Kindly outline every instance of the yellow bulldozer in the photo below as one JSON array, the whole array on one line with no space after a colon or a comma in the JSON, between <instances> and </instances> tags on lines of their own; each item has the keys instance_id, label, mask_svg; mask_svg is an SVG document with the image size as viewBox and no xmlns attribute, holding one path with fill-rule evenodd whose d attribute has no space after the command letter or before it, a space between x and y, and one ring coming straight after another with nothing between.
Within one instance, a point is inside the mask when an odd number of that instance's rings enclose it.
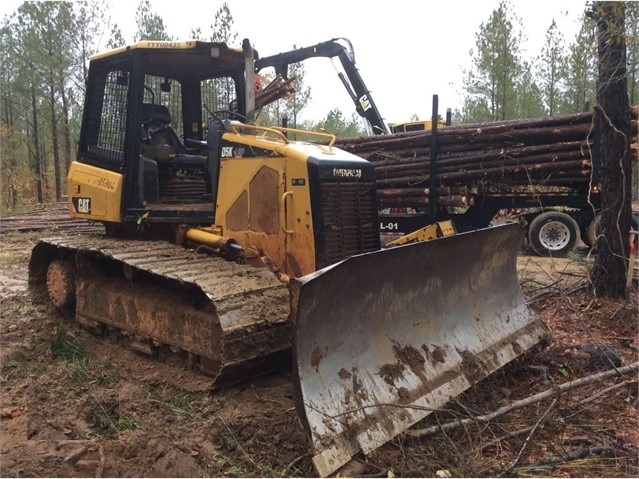
<instances>
[{"instance_id":1,"label":"yellow bulldozer","mask_svg":"<svg viewBox=\"0 0 639 479\"><path fill-rule=\"evenodd\" d=\"M310 141L292 141L294 130L255 126L254 50L246 39L238 49L222 43L194 41L175 42L143 41L91 57L77 157L68 171L67 186L71 216L104 223L105 234L45 238L33 248L29 268L30 288L35 299L43 299L95 332L116 335L134 349L160 359L177 358L211 376L217 389L286 367L292 371L297 412L308 434L318 475L329 476L360 452L369 453L546 337L547 329L528 308L518 286L515 263L524 231L517 223L423 241L408 241L394 248L381 249L374 171L367 161L334 147L332 134L310 132Z\"/></svg>"}]
</instances>

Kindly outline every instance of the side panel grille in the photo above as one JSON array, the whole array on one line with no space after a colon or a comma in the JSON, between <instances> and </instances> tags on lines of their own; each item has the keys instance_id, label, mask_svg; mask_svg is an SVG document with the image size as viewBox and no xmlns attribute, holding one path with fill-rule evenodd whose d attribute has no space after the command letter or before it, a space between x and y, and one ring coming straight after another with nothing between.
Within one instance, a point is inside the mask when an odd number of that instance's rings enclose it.
<instances>
[{"instance_id":1,"label":"side panel grille","mask_svg":"<svg viewBox=\"0 0 639 479\"><path fill-rule=\"evenodd\" d=\"M380 243L375 187L373 181L348 182L326 181L321 183L322 211L324 242L324 248L318 248L318 267L324 267L356 254L374 251L380 248Z\"/></svg>"}]
</instances>

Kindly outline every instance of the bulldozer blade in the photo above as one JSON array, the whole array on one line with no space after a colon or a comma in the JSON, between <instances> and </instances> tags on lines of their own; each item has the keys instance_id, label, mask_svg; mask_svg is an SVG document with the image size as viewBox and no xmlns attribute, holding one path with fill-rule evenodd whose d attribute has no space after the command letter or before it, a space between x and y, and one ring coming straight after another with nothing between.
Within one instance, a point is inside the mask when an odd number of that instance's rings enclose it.
<instances>
[{"instance_id":1,"label":"bulldozer blade","mask_svg":"<svg viewBox=\"0 0 639 479\"><path fill-rule=\"evenodd\" d=\"M528 307L519 287L516 270L516 260L523 238L523 227L514 223L356 256L293 281L291 285L291 308L293 323L293 368L296 408L312 444L314 465L321 476L328 476L361 451L368 454L516 357L548 337L549 331Z\"/></svg>"}]
</instances>

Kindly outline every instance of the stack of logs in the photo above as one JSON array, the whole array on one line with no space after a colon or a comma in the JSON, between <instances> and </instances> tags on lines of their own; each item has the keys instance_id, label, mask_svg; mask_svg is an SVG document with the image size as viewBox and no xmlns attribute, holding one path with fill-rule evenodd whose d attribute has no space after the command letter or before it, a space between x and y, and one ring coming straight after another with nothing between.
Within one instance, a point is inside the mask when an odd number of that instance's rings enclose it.
<instances>
[{"instance_id":1,"label":"stack of logs","mask_svg":"<svg viewBox=\"0 0 639 479\"><path fill-rule=\"evenodd\" d=\"M538 192L585 186L591 181L591 162L594 137L593 116L592 112L533 119L501 121L440 127L437 132L438 155L436 161L437 204L443 206L464 206L467 194L472 191L497 192ZM358 138L338 139L336 146L366 159L375 165L380 207L419 207L429 203L432 134L429 130ZM639 104L631 107L632 125L631 145L633 158L637 161L638 153L637 136Z\"/></svg>"}]
</instances>

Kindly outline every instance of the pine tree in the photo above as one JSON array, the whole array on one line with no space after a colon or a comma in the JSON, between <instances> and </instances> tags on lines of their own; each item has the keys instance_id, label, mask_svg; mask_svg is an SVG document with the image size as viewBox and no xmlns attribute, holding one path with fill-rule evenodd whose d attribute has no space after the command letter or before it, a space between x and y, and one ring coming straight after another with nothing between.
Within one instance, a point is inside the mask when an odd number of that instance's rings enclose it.
<instances>
[{"instance_id":1,"label":"pine tree","mask_svg":"<svg viewBox=\"0 0 639 479\"><path fill-rule=\"evenodd\" d=\"M562 111L569 113L582 111L587 104L594 104L595 98L595 91L597 56L597 48L595 36L595 25L584 14L580 30L575 39L569 46L569 54L567 60L567 67L566 90Z\"/></svg>"},{"instance_id":2,"label":"pine tree","mask_svg":"<svg viewBox=\"0 0 639 479\"><path fill-rule=\"evenodd\" d=\"M353 137L364 136L365 132L361 124L359 116L355 113L352 114L350 118L346 118L340 109L335 108L328 113L326 117L315 125L313 129L316 130L322 130L341 138L349 138Z\"/></svg>"},{"instance_id":3,"label":"pine tree","mask_svg":"<svg viewBox=\"0 0 639 479\"><path fill-rule=\"evenodd\" d=\"M538 118L546 115L546 109L544 108L543 93L535 81L532 73L532 69L527 62L524 62L521 75L517 83L516 89L517 93L516 112L514 118Z\"/></svg>"},{"instance_id":4,"label":"pine tree","mask_svg":"<svg viewBox=\"0 0 639 479\"><path fill-rule=\"evenodd\" d=\"M214 42L225 42L232 46L239 46L240 44L238 32L234 29L234 21L227 3L225 1L222 6L219 8L214 17L214 22L211 26L212 32L210 40Z\"/></svg>"},{"instance_id":5,"label":"pine tree","mask_svg":"<svg viewBox=\"0 0 639 479\"><path fill-rule=\"evenodd\" d=\"M591 276L596 295L614 298L624 297L626 290L626 276L629 266L629 234L631 219L631 160L630 145L631 123L629 104L627 92L626 65L626 35L624 27L625 2L595 2L592 6L589 15L596 20L597 28L598 58L598 67L596 119L601 132L601 195L602 199L600 229L597 239L597 253Z\"/></svg>"},{"instance_id":6,"label":"pine tree","mask_svg":"<svg viewBox=\"0 0 639 479\"><path fill-rule=\"evenodd\" d=\"M478 113L484 114L486 107L490 116L481 120L491 121L508 119L516 116L517 82L522 70L520 55L521 33L515 29L515 23L520 24L520 20L510 13L510 3L506 1L501 1L497 9L493 11L487 23L482 23L476 36L476 50L471 50L470 55L473 60L473 69L466 76L467 92L465 104L470 110L468 115L464 112L464 121L468 121L471 115L476 122Z\"/></svg>"},{"instance_id":7,"label":"pine tree","mask_svg":"<svg viewBox=\"0 0 639 479\"><path fill-rule=\"evenodd\" d=\"M302 111L308 104L312 96L310 88L304 84L305 70L303 63L296 63L289 66L289 78L296 78L296 92L289 98L284 100L285 109L285 113L291 123L292 128L298 128L298 117Z\"/></svg>"},{"instance_id":8,"label":"pine tree","mask_svg":"<svg viewBox=\"0 0 639 479\"><path fill-rule=\"evenodd\" d=\"M136 41L148 40L167 41L174 40L167 32L163 19L153 11L150 0L144 0L139 3L135 16L137 28L137 32L135 36Z\"/></svg>"},{"instance_id":9,"label":"pine tree","mask_svg":"<svg viewBox=\"0 0 639 479\"><path fill-rule=\"evenodd\" d=\"M126 43L121 31L117 24L114 24L110 32L110 36L105 48L109 49L114 49L125 45Z\"/></svg>"},{"instance_id":10,"label":"pine tree","mask_svg":"<svg viewBox=\"0 0 639 479\"><path fill-rule=\"evenodd\" d=\"M17 48L16 40L10 19L5 18L0 29L0 62L4 66L0 71L0 172L0 189L3 193L2 205L9 209L15 208L18 202L20 177L21 140L23 136L19 134L21 109L16 103L19 97L16 82L18 71L15 52Z\"/></svg>"},{"instance_id":11,"label":"pine tree","mask_svg":"<svg viewBox=\"0 0 639 479\"><path fill-rule=\"evenodd\" d=\"M553 20L546 33L545 40L542 50L541 55L537 58L539 83L546 108L547 115L554 115L560 112L560 107L564 93L566 73L566 59L563 34L559 31L556 22Z\"/></svg>"}]
</instances>

